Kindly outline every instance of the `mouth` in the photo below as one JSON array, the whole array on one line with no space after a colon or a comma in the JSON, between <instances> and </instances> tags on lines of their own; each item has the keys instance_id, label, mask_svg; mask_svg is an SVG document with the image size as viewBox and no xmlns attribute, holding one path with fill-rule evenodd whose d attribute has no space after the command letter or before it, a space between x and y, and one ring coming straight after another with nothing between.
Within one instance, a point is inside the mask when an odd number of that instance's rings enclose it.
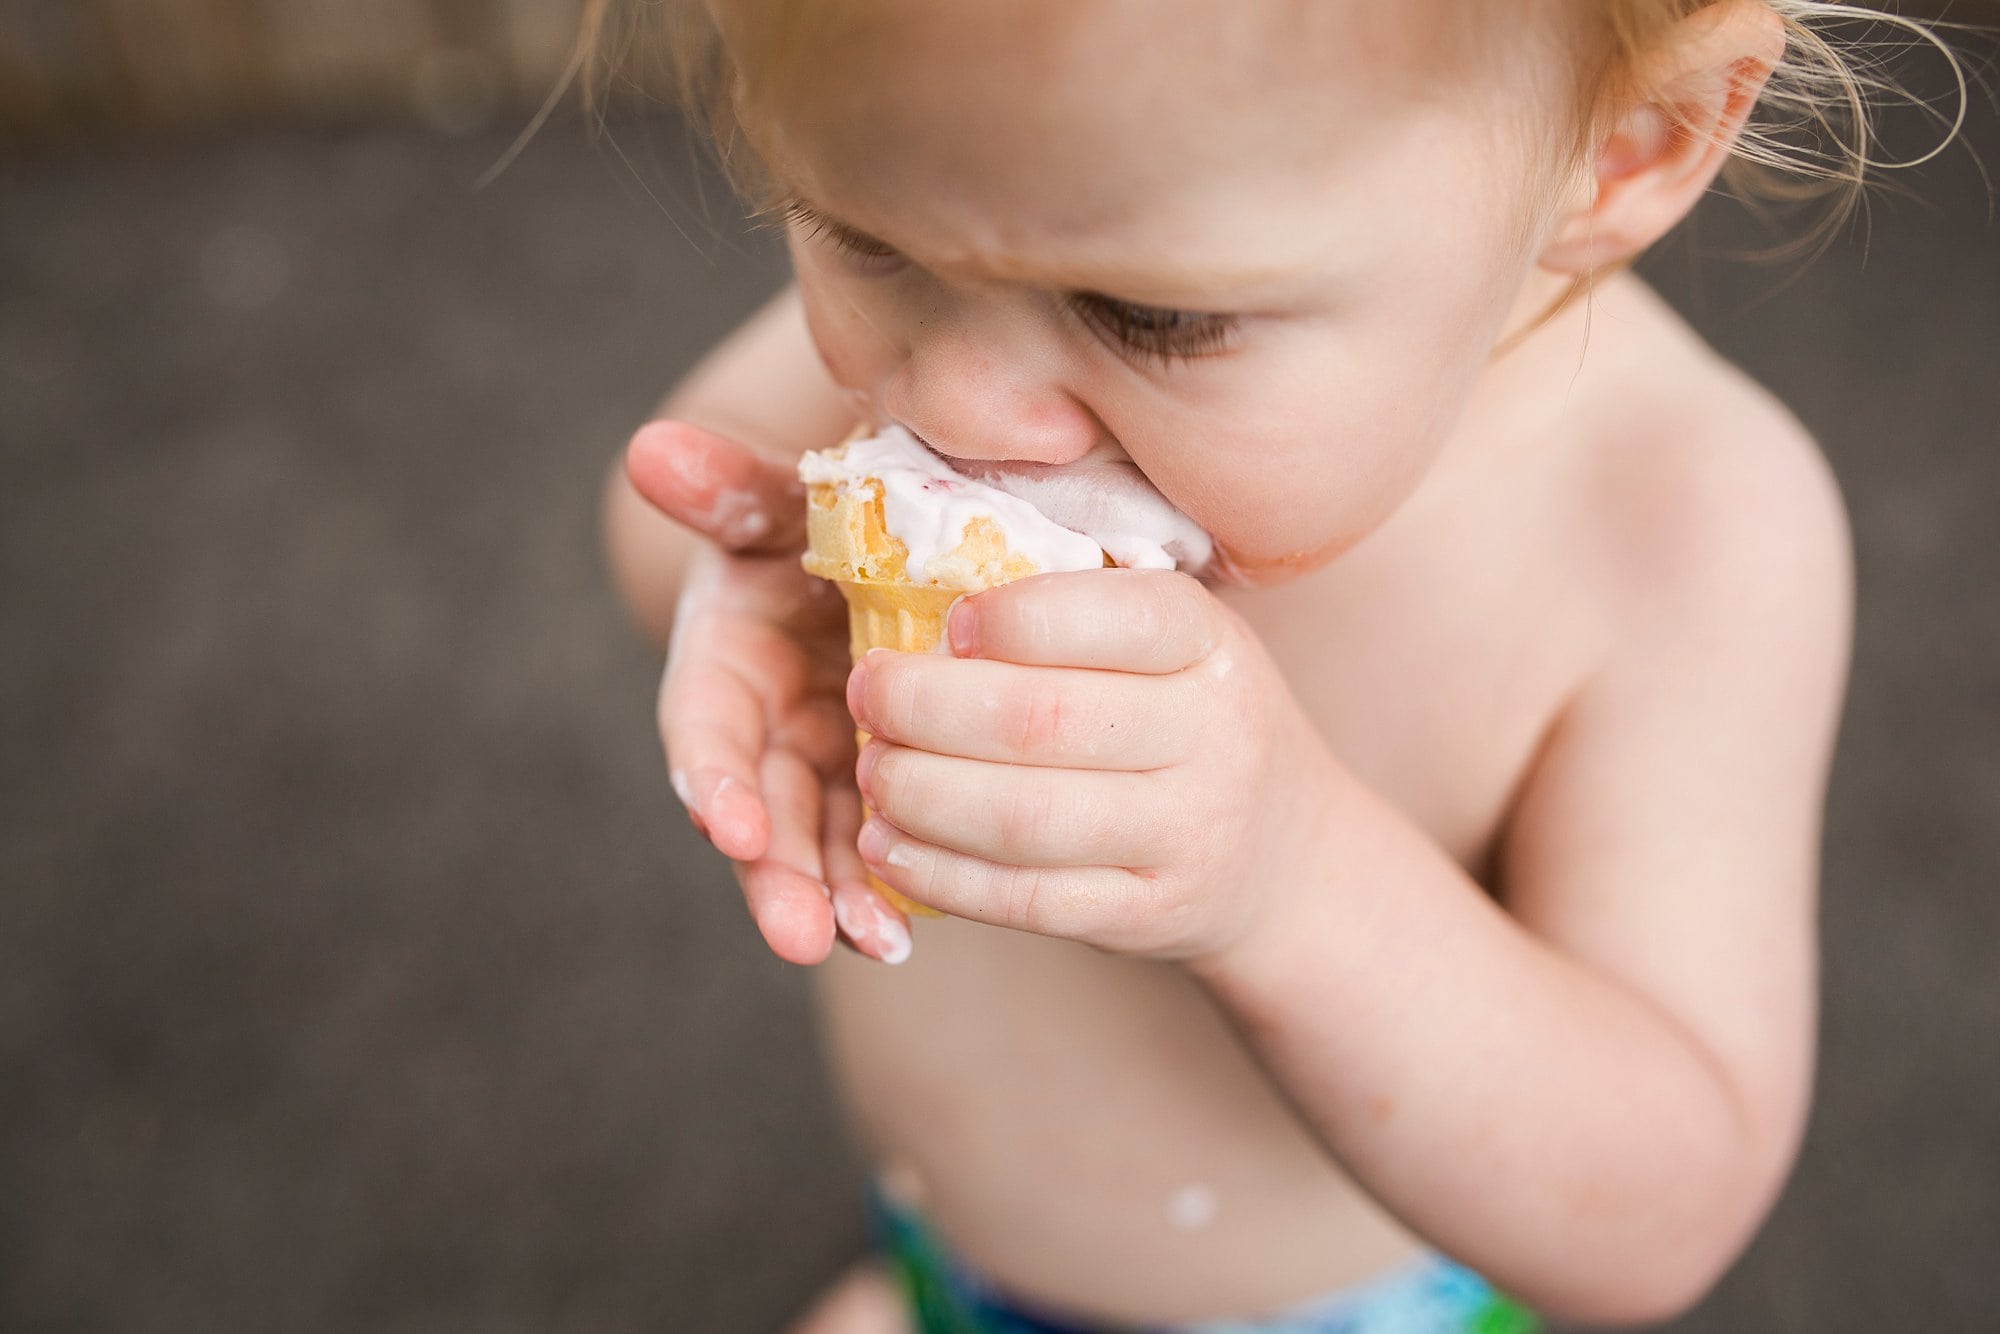
<instances>
[{"instance_id":1,"label":"mouth","mask_svg":"<svg viewBox=\"0 0 2000 1334\"><path fill-rule=\"evenodd\" d=\"M1072 475L1078 470L1075 464L1060 465L1020 460L1005 460L962 458L943 451L917 431L899 422L894 422L943 467L958 476L1005 490L1008 479L1033 479L1065 474Z\"/></svg>"},{"instance_id":2,"label":"mouth","mask_svg":"<svg viewBox=\"0 0 2000 1334\"><path fill-rule=\"evenodd\" d=\"M1119 564L1141 568L1180 568L1200 575L1210 563L1214 544L1202 527L1173 504L1124 450L1107 438L1078 457L1059 463L1026 459L953 457L907 426L897 425L897 431L919 446L948 473L1013 496L1058 525L1091 537Z\"/></svg>"},{"instance_id":3,"label":"mouth","mask_svg":"<svg viewBox=\"0 0 2000 1334\"><path fill-rule=\"evenodd\" d=\"M1085 471L1095 468L1120 466L1140 471L1123 449L1108 440L1067 463L1053 463L1022 459L960 457L943 450L914 428L895 418L883 418L878 429L893 427L902 431L948 468L965 476L979 479L987 475L1042 476L1052 473Z\"/></svg>"},{"instance_id":4,"label":"mouth","mask_svg":"<svg viewBox=\"0 0 2000 1334\"><path fill-rule=\"evenodd\" d=\"M1082 456L1060 463L1026 459L958 457L941 450L916 432L910 434L934 457L946 467L962 476L1005 490L1011 480L1031 484L1058 479L1103 479L1104 485L1117 485L1110 477L1121 473L1153 490L1142 469L1114 444L1100 445Z\"/></svg>"}]
</instances>

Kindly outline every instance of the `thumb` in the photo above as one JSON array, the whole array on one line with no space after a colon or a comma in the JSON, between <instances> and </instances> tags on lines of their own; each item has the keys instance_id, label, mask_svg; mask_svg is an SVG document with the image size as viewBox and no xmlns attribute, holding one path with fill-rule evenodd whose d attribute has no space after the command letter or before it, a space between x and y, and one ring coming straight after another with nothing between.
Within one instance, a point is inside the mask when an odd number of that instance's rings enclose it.
<instances>
[{"instance_id":1,"label":"thumb","mask_svg":"<svg viewBox=\"0 0 2000 1334\"><path fill-rule=\"evenodd\" d=\"M805 513L803 488L791 467L726 437L684 422L657 419L640 428L627 446L624 469L636 492L656 509L731 551L779 551L799 548L803 540Z\"/></svg>"}]
</instances>

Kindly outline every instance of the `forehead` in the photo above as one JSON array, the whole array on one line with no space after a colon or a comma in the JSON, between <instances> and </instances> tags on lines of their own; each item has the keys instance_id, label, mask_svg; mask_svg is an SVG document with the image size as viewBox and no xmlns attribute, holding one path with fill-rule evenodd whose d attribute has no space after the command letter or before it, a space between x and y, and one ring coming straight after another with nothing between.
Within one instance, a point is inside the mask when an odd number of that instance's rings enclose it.
<instances>
[{"instance_id":1,"label":"forehead","mask_svg":"<svg viewBox=\"0 0 2000 1334\"><path fill-rule=\"evenodd\" d=\"M1145 142L1167 138L1196 149L1261 133L1272 151L1296 141L1300 127L1352 119L1370 106L1406 97L1420 84L1409 76L1437 24L1429 19L1442 0L922 0L725 0L718 7L724 39L736 62L742 110L792 121L863 122L918 119L951 136L1038 141L1044 156L1098 154L1111 147L1126 155Z\"/></svg>"},{"instance_id":2,"label":"forehead","mask_svg":"<svg viewBox=\"0 0 2000 1334\"><path fill-rule=\"evenodd\" d=\"M1382 67L1386 58L1413 57L1438 44L1455 26L1444 19L1450 0L1050 0L711 0L711 13L752 77L761 69L793 83L819 84L821 75L889 76L899 83L923 83L927 72L944 68L950 85L984 67L998 83L1022 75L1117 74L1129 66L1174 70L1211 91L1249 91L1272 80L1323 76L1347 62L1357 76Z\"/></svg>"},{"instance_id":3,"label":"forehead","mask_svg":"<svg viewBox=\"0 0 2000 1334\"><path fill-rule=\"evenodd\" d=\"M1494 142L1464 89L1453 85L1456 43L1466 26L1459 0L729 0L717 0L715 16L737 73L736 101L747 133L779 176L817 204L893 241L909 228L997 257L1046 240L1131 239L1133 225L1181 245L1217 228L1296 226L1296 218L1244 217L1377 190L1411 195L1449 188L1464 196L1467 172L1493 160Z\"/></svg>"}]
</instances>

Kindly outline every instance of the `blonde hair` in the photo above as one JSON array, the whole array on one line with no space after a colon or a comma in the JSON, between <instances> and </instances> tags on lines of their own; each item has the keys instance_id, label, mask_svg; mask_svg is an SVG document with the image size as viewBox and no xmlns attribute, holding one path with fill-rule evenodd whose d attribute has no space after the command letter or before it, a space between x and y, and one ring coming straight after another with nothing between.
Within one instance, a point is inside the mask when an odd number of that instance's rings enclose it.
<instances>
[{"instance_id":1,"label":"blonde hair","mask_svg":"<svg viewBox=\"0 0 2000 1334\"><path fill-rule=\"evenodd\" d=\"M1833 240L1879 172L1917 166L1932 160L1958 139L1970 107L1966 70L1940 32L1949 27L1843 0L1737 0L1762 5L1780 17L1786 46L1723 170L1723 183L1749 206L1808 201L1824 203L1820 217L1790 243L1773 247L1766 255L1821 249ZM1669 39L1673 25L1720 0L1594 0L1613 53L1588 104L1600 114L1651 92L1632 80L1646 53ZM1914 156L1894 160L1880 156L1879 115L1896 105L1919 107L1940 129L1932 145ZM1915 49L1936 54L1950 72L1954 92L1944 113L1908 88L1894 72L1894 63Z\"/></svg>"},{"instance_id":2,"label":"blonde hair","mask_svg":"<svg viewBox=\"0 0 2000 1334\"><path fill-rule=\"evenodd\" d=\"M1723 181L1750 204L1821 200L1826 206L1820 218L1784 250L1828 243L1856 206L1875 172L1928 162L1958 137L1970 102L1965 72L1936 25L1844 0L1562 0L1568 9L1565 36L1576 63L1567 167L1583 162L1616 112L1654 93L1641 82L1648 56L1670 41L1679 22L1717 4L1758 4L1777 14L1787 35L1784 54L1768 80L1749 124L1732 145ZM752 204L763 208L775 202L761 163L743 139L734 108L735 70L702 0L649 0L643 11L629 0L586 0L571 78L582 82L586 102L601 119L609 80L646 89L662 81L709 142L731 180ZM1897 104L1922 106L1941 127L1936 142L1919 156L1893 161L1878 157L1877 119L1882 108ZM1943 58L1956 83L1956 104L1947 115L1910 92L1891 72L1892 61L1919 46ZM775 43L785 30L783 22L766 22L763 40Z\"/></svg>"}]
</instances>

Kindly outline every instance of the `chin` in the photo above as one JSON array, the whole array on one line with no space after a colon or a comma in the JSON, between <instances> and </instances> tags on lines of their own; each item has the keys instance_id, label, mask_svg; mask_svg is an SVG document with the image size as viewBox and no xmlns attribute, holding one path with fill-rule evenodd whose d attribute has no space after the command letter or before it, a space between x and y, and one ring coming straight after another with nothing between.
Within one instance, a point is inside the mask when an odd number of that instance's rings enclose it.
<instances>
[{"instance_id":1,"label":"chin","mask_svg":"<svg viewBox=\"0 0 2000 1334\"><path fill-rule=\"evenodd\" d=\"M1225 587L1251 589L1274 586L1321 569L1357 544L1361 535L1338 538L1322 546L1289 553L1273 554L1236 551L1218 545L1213 559L1202 575L1203 581Z\"/></svg>"}]
</instances>

